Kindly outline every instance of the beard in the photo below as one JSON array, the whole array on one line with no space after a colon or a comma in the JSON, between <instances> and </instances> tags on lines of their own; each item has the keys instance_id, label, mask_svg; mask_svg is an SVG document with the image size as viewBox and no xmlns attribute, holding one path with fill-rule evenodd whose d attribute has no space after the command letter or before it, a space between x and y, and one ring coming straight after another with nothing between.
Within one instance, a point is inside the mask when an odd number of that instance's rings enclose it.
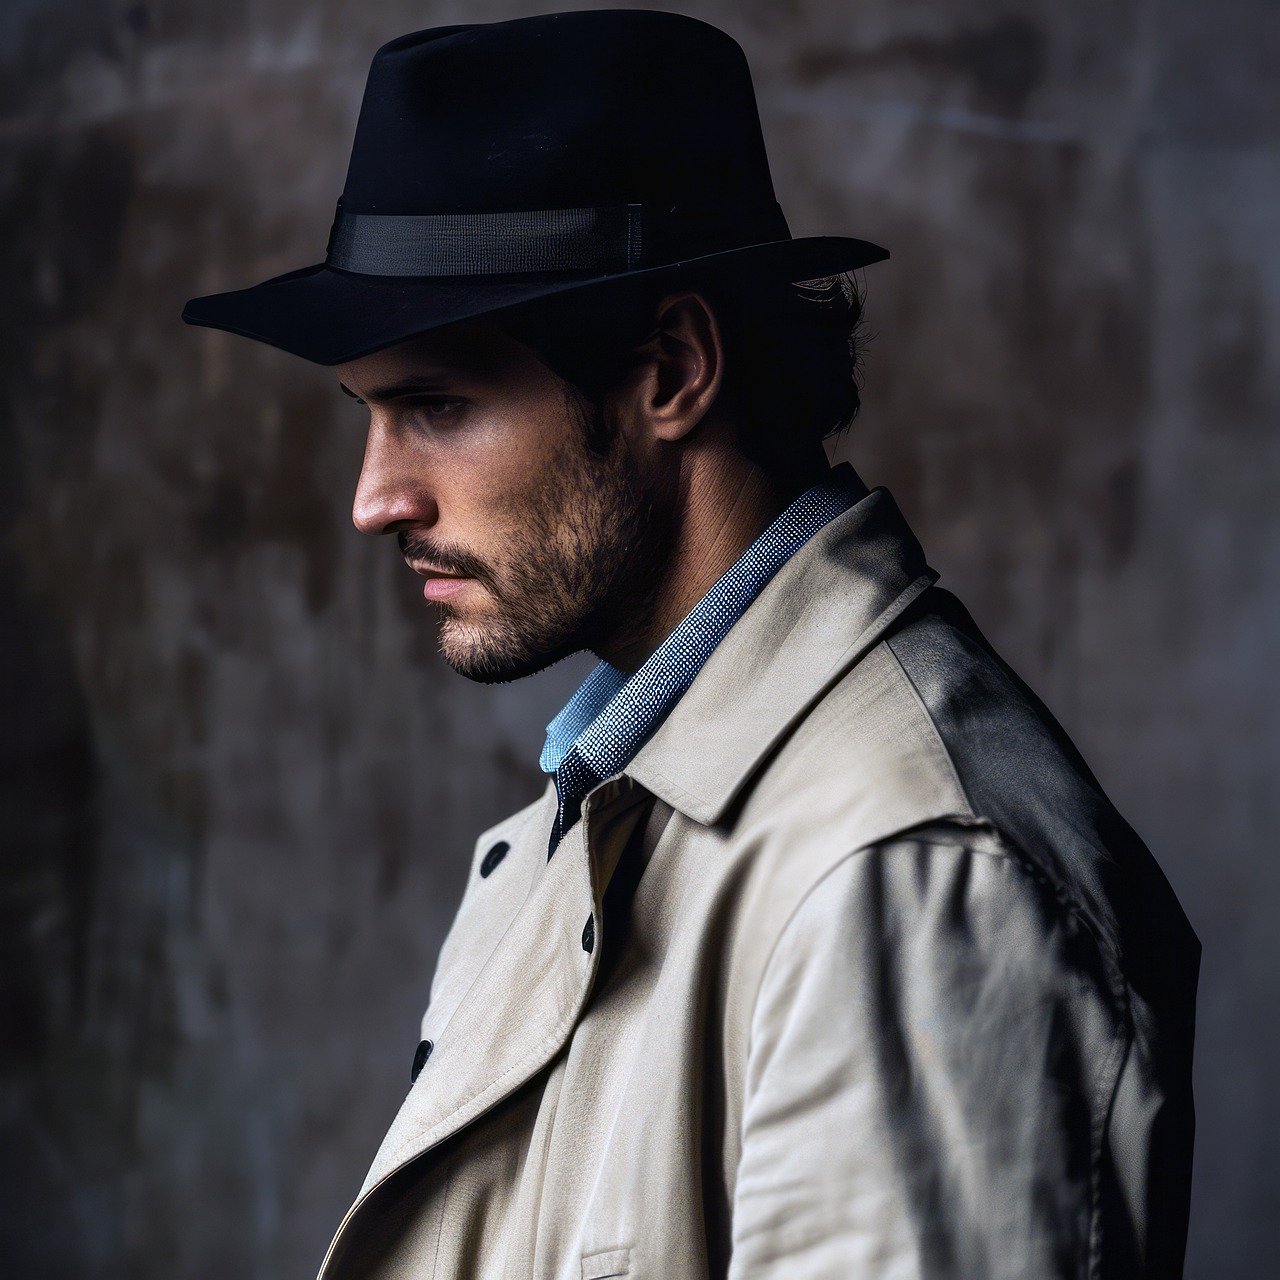
<instances>
[{"instance_id":1,"label":"beard","mask_svg":"<svg viewBox=\"0 0 1280 1280\"><path fill-rule=\"evenodd\" d=\"M479 617L441 601L440 654L458 674L487 685L528 676L578 651L597 648L653 608L674 538L669 495L648 484L621 431L611 428L603 408L585 401L566 388L566 405L577 426L508 516L513 533L501 565L486 565L468 554L433 545L427 537L403 531L398 536L402 553L475 579L486 587L497 609Z\"/></svg>"}]
</instances>

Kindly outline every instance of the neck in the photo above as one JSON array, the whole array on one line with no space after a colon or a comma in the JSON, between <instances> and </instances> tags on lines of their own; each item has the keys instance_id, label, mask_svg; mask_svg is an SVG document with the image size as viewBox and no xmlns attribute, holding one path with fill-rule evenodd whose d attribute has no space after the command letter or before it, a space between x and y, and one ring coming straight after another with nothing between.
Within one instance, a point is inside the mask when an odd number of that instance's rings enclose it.
<instances>
[{"instance_id":1,"label":"neck","mask_svg":"<svg viewBox=\"0 0 1280 1280\"><path fill-rule=\"evenodd\" d=\"M665 575L645 611L630 618L593 651L601 658L629 675L639 668L724 573L738 560L749 545L789 503L820 476L779 480L736 451L694 448L682 461L675 508L675 534Z\"/></svg>"}]
</instances>

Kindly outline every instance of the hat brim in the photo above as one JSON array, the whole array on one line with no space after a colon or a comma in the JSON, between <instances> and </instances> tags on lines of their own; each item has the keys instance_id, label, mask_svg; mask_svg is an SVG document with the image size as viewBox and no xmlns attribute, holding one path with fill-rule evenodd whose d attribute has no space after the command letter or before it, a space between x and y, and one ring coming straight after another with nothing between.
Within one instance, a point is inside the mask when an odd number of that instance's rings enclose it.
<instances>
[{"instance_id":1,"label":"hat brim","mask_svg":"<svg viewBox=\"0 0 1280 1280\"><path fill-rule=\"evenodd\" d=\"M746 268L789 281L804 281L862 267L889 258L888 250L864 240L841 237L809 237L768 242L630 272L572 278L558 274L467 277L379 276L347 272L322 263L298 269L248 288L198 297L186 302L181 318L189 324L228 331L281 349L322 366L340 364L448 324L489 315L571 291L634 287L691 271Z\"/></svg>"}]
</instances>

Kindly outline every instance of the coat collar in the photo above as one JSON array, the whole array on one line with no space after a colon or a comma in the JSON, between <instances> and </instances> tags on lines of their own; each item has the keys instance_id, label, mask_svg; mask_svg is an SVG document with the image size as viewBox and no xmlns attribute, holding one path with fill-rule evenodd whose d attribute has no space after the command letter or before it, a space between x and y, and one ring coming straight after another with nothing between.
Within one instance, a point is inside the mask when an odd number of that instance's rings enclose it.
<instances>
[{"instance_id":1,"label":"coat collar","mask_svg":"<svg viewBox=\"0 0 1280 1280\"><path fill-rule=\"evenodd\" d=\"M868 651L905 607L938 578L887 488L868 489L849 463L841 463L833 471L865 494L856 504L830 521L788 560L714 650L687 691L623 772L675 809L701 824L717 823L771 748L839 676Z\"/></svg>"}]
</instances>

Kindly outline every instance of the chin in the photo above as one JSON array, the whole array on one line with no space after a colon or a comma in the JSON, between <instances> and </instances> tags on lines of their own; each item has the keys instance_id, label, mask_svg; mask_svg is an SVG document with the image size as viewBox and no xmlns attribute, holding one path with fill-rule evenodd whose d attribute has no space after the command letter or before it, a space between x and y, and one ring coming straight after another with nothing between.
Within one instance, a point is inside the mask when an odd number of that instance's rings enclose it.
<instances>
[{"instance_id":1,"label":"chin","mask_svg":"<svg viewBox=\"0 0 1280 1280\"><path fill-rule=\"evenodd\" d=\"M530 645L523 639L494 627L488 628L447 618L440 626L439 653L454 671L472 681L488 685L511 682L537 673L578 651L582 646L570 643L548 647Z\"/></svg>"}]
</instances>

